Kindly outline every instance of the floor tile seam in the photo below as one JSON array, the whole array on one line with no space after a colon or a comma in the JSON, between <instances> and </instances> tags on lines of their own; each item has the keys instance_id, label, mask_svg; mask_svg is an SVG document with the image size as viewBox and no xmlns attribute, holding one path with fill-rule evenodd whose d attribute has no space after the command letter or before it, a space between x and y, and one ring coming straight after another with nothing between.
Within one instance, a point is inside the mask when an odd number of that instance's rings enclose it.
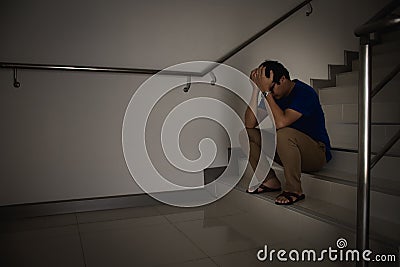
<instances>
[{"instance_id":1,"label":"floor tile seam","mask_svg":"<svg viewBox=\"0 0 400 267\"><path fill-rule=\"evenodd\" d=\"M155 207L158 205L153 205L155 206L150 206L154 208L155 214L146 216L134 216L132 217L130 216L112 219L111 220L107 219L104 219L92 221L86 221L80 222L80 219L78 218L80 213L74 213L78 216L76 216L76 220L78 224L93 223L98 222L113 221L122 220L139 218L150 217L162 216L161 212ZM102 211L110 211L119 210L117 209L109 209L105 210ZM92 211L95 212L101 212L101 210L99 211ZM133 209L135 209L134 207Z\"/></svg>"},{"instance_id":2,"label":"floor tile seam","mask_svg":"<svg viewBox=\"0 0 400 267\"><path fill-rule=\"evenodd\" d=\"M76 223L74 224L70 223L72 224L54 225L56 226L40 227L34 228L21 230L17 230L13 231L14 230L8 231L0 231L0 235L5 234L14 234L19 233L30 232L44 230L52 229L61 228L72 226L77 226L78 224Z\"/></svg>"},{"instance_id":3,"label":"floor tile seam","mask_svg":"<svg viewBox=\"0 0 400 267\"><path fill-rule=\"evenodd\" d=\"M169 220L167 217L167 221L168 220L172 223L174 224L187 222L191 222L203 220L214 219L224 218L238 215L242 214L246 214L249 212L242 211L237 213L232 214L228 214L219 216L214 216L206 218L200 219L199 218L195 219L187 219L176 221ZM163 216L167 216L172 215L174 214L167 214Z\"/></svg>"},{"instance_id":4,"label":"floor tile seam","mask_svg":"<svg viewBox=\"0 0 400 267\"><path fill-rule=\"evenodd\" d=\"M197 247L206 255L211 258L212 257L220 256L221 255L225 255L225 252L224 254L210 255L208 254L199 247L196 244L193 240L182 231L175 225L175 223L170 221L171 224L180 232L186 237ZM227 254L236 253L258 248L259 246L259 244L254 244L254 246L250 246L250 248L242 249L237 250L237 251L226 253ZM199 221L203 219L198 219L196 220L191 220L194 221ZM175 222L178 223L182 223L180 222ZM217 264L218 263L215 263L219 266L221 266ZM211 218L214 219L216 218Z\"/></svg>"},{"instance_id":5,"label":"floor tile seam","mask_svg":"<svg viewBox=\"0 0 400 267\"><path fill-rule=\"evenodd\" d=\"M189 240L190 243L196 248L200 251L207 257L211 258L211 256L206 253L201 247L197 245L195 241L193 240L186 234L180 229L171 221L167 218L165 219L180 233L188 240Z\"/></svg>"},{"instance_id":6,"label":"floor tile seam","mask_svg":"<svg viewBox=\"0 0 400 267\"><path fill-rule=\"evenodd\" d=\"M78 225L82 225L98 223L112 222L128 220L135 219L145 218L150 217L163 217L163 215L155 215L153 216L147 216L131 217L121 218L109 219L99 220L89 221L79 222L78 220ZM160 222L159 224L166 223L164 222Z\"/></svg>"},{"instance_id":7,"label":"floor tile seam","mask_svg":"<svg viewBox=\"0 0 400 267\"><path fill-rule=\"evenodd\" d=\"M80 227L78 221L77 215L75 212L75 216L77 223L78 234L81 248L81 251L83 259L84 266L87 267L87 262L84 249L84 246L81 234Z\"/></svg>"},{"instance_id":8,"label":"floor tile seam","mask_svg":"<svg viewBox=\"0 0 400 267\"><path fill-rule=\"evenodd\" d=\"M114 231L116 235L117 233L125 231L131 227L127 227L121 228L120 227L116 228L117 227L112 228L108 227L110 228L96 230L98 229L92 230L84 230L80 233L85 236L88 235L98 234L107 232ZM154 227L166 226L170 224L166 222L162 222L164 223L151 224L147 225L140 225L132 226L136 229L146 229Z\"/></svg>"}]
</instances>

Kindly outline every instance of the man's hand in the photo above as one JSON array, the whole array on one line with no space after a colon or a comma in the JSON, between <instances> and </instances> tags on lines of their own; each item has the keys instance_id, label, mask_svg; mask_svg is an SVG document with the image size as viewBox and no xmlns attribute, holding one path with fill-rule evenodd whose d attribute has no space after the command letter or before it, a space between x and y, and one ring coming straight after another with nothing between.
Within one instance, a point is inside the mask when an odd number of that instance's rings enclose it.
<instances>
[{"instance_id":1,"label":"man's hand","mask_svg":"<svg viewBox=\"0 0 400 267\"><path fill-rule=\"evenodd\" d=\"M273 75L274 75L272 70L270 70L270 76L268 79L265 74L265 69L267 69L263 66L260 67L255 69L251 71L250 78L257 86L262 92L269 91L273 84Z\"/></svg>"}]
</instances>

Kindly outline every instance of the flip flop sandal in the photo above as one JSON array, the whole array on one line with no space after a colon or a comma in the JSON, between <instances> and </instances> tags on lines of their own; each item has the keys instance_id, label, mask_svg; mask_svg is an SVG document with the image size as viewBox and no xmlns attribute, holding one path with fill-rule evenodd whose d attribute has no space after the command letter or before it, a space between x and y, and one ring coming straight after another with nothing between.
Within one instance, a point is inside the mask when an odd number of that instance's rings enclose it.
<instances>
[{"instance_id":1,"label":"flip flop sandal","mask_svg":"<svg viewBox=\"0 0 400 267\"><path fill-rule=\"evenodd\" d=\"M256 190L252 191L246 190L247 193L252 194L259 194L267 192L272 192L279 191L282 189L280 188L274 189L266 186L263 184L261 184ZM259 190L260 189L262 190Z\"/></svg>"},{"instance_id":2,"label":"flip flop sandal","mask_svg":"<svg viewBox=\"0 0 400 267\"><path fill-rule=\"evenodd\" d=\"M285 191L278 195L277 198L283 196L281 197L285 197L289 202L285 203L275 202L275 204L280 205L291 205L301 200L305 199L305 195L303 194L299 195L295 193L289 192L285 192ZM294 201L292 197L294 197L296 198Z\"/></svg>"}]
</instances>

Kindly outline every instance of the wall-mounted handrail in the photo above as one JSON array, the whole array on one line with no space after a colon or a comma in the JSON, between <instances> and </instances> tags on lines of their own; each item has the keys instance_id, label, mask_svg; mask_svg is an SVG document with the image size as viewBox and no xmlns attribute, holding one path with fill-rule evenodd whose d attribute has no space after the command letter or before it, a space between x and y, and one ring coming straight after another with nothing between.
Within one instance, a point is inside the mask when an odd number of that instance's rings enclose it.
<instances>
[{"instance_id":1,"label":"wall-mounted handrail","mask_svg":"<svg viewBox=\"0 0 400 267\"><path fill-rule=\"evenodd\" d=\"M202 77L210 73L219 64L213 64L203 71L199 72L171 71L164 71L157 69L129 68L100 67L86 66L55 65L45 64L34 64L18 63L0 62L0 68L25 69L48 70L77 71L84 71L103 72L120 73L143 74L148 74L152 75L155 74L181 76L189 76ZM216 62L219 63L223 63L263 35L291 16L303 7L310 3L313 0L306 0L301 3L280 17L272 23L229 52L225 55L219 58Z\"/></svg>"},{"instance_id":2,"label":"wall-mounted handrail","mask_svg":"<svg viewBox=\"0 0 400 267\"><path fill-rule=\"evenodd\" d=\"M4 68L23 69L46 70L53 70L76 71L101 72L122 73L145 74L155 74L161 72L165 75L192 76L201 76L201 73L197 72L175 71L170 71L154 69L134 68L123 68L107 67L85 66L56 65L37 64L21 63L4 63L0 63L0 67Z\"/></svg>"}]
</instances>

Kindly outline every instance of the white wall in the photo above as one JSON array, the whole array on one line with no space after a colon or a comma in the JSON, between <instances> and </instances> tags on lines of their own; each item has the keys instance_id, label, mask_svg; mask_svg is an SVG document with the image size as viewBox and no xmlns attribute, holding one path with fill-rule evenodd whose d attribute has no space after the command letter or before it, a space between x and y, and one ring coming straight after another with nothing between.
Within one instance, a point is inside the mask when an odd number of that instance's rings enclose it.
<instances>
[{"instance_id":1,"label":"white wall","mask_svg":"<svg viewBox=\"0 0 400 267\"><path fill-rule=\"evenodd\" d=\"M143 68L162 68L182 62L196 60L215 60L302 1L288 0L265 1L261 0L241 1L237 0L201 1L174 0L170 1L155 0L137 1L51 1L3 0L0 4L0 62L10 62ZM142 75L46 71L19 71L19 78L23 86L19 89L12 88L12 70L0 69L0 113L2 125L0 140L0 205L104 196L133 194L142 192L131 178L124 161L121 142L121 126L126 107L133 93L148 76ZM313 14L306 18L304 9L232 58L227 63L247 73L265 59L278 59L287 66L292 75L307 82L312 78L327 78L328 64L343 64L343 50L358 50L358 41L353 35L354 28L366 20L388 1L337 1L315 0ZM188 156L197 157L196 147L201 135L213 137L218 145L220 153L212 166L222 166L226 160L226 149L229 145L221 128L212 123L204 121L189 127L181 148ZM161 110L165 110L188 98L206 95L213 97L227 96L225 91L218 89L204 89L200 92L194 85L189 94L182 94L178 89ZM185 175L171 169L170 175ZM239 112L243 112L244 106L235 106ZM196 133L195 141L190 138L190 133ZM155 160L164 161L162 156Z\"/></svg>"}]
</instances>

